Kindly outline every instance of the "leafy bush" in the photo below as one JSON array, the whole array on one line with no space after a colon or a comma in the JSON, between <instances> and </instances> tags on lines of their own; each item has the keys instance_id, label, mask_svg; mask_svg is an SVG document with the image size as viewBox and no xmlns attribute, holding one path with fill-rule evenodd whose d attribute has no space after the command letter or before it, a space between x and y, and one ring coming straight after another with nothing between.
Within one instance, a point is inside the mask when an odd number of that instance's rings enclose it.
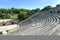
<instances>
[{"instance_id":1,"label":"leafy bush","mask_svg":"<svg viewBox=\"0 0 60 40\"><path fill-rule=\"evenodd\" d=\"M1 31L0 34L3 34Z\"/></svg>"},{"instance_id":2,"label":"leafy bush","mask_svg":"<svg viewBox=\"0 0 60 40\"><path fill-rule=\"evenodd\" d=\"M25 15L23 14L19 14L18 17L20 20L24 20L25 19Z\"/></svg>"},{"instance_id":3,"label":"leafy bush","mask_svg":"<svg viewBox=\"0 0 60 40\"><path fill-rule=\"evenodd\" d=\"M6 30L7 34L9 30Z\"/></svg>"},{"instance_id":4,"label":"leafy bush","mask_svg":"<svg viewBox=\"0 0 60 40\"><path fill-rule=\"evenodd\" d=\"M10 16L6 14L2 14L1 17L3 19L9 19L10 17Z\"/></svg>"}]
</instances>

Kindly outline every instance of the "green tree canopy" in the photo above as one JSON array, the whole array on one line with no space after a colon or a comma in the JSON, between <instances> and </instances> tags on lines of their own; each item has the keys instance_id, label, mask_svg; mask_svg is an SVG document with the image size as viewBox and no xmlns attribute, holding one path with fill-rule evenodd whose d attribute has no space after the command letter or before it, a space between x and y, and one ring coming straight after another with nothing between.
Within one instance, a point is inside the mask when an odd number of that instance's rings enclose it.
<instances>
[{"instance_id":1,"label":"green tree canopy","mask_svg":"<svg viewBox=\"0 0 60 40\"><path fill-rule=\"evenodd\" d=\"M57 5L56 6L56 7L60 7L60 4L59 4Z\"/></svg>"},{"instance_id":2,"label":"green tree canopy","mask_svg":"<svg viewBox=\"0 0 60 40\"><path fill-rule=\"evenodd\" d=\"M53 7L49 6L44 7L41 11L47 11L51 9Z\"/></svg>"},{"instance_id":3,"label":"green tree canopy","mask_svg":"<svg viewBox=\"0 0 60 40\"><path fill-rule=\"evenodd\" d=\"M11 17L9 15L5 14L1 14L1 19L9 19Z\"/></svg>"}]
</instances>

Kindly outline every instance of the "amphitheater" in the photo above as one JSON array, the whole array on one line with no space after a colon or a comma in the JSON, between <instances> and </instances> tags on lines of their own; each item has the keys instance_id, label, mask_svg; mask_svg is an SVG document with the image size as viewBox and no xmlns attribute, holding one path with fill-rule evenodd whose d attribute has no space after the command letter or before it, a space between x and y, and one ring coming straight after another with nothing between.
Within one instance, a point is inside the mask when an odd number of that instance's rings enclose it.
<instances>
[{"instance_id":1,"label":"amphitheater","mask_svg":"<svg viewBox=\"0 0 60 40\"><path fill-rule=\"evenodd\" d=\"M60 35L60 6L56 7L53 8L53 9L46 11L42 12L38 12L30 17L31 18L28 18L20 23L18 24L20 25L19 29L13 32L6 34L9 35Z\"/></svg>"}]
</instances>

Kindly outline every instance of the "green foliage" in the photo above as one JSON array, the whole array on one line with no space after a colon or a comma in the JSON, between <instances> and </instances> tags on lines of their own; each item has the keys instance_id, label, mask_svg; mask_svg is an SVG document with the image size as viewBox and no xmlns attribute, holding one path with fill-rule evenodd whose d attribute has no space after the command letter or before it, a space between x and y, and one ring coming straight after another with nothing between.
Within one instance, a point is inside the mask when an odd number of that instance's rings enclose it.
<instances>
[{"instance_id":1,"label":"green foliage","mask_svg":"<svg viewBox=\"0 0 60 40\"><path fill-rule=\"evenodd\" d=\"M58 7L60 6L60 5L59 3L58 5L55 6Z\"/></svg>"},{"instance_id":2,"label":"green foliage","mask_svg":"<svg viewBox=\"0 0 60 40\"><path fill-rule=\"evenodd\" d=\"M13 7L9 9L5 9L1 8L0 11L0 19L4 19L13 18L20 18L18 19L23 20L29 17L37 12L41 11L40 10L40 8L32 9L33 10L25 9L17 9ZM43 10L47 10L51 8L52 7L48 6L43 9Z\"/></svg>"},{"instance_id":3,"label":"green foliage","mask_svg":"<svg viewBox=\"0 0 60 40\"><path fill-rule=\"evenodd\" d=\"M17 18L18 14L7 14L11 17L9 18Z\"/></svg>"},{"instance_id":4,"label":"green foliage","mask_svg":"<svg viewBox=\"0 0 60 40\"><path fill-rule=\"evenodd\" d=\"M17 9L13 7L9 9L5 9L1 8L0 11L0 19L4 19L13 18L20 18L18 19L23 20L29 17L37 12L41 11L40 10L40 8L32 9L33 10L25 9L21 8L23 9ZM51 9L51 6L46 6L46 7L41 10L43 11Z\"/></svg>"},{"instance_id":5,"label":"green foliage","mask_svg":"<svg viewBox=\"0 0 60 40\"><path fill-rule=\"evenodd\" d=\"M3 34L1 31L0 34Z\"/></svg>"},{"instance_id":6,"label":"green foliage","mask_svg":"<svg viewBox=\"0 0 60 40\"><path fill-rule=\"evenodd\" d=\"M25 9L21 8L23 9L17 9L13 7L8 9L5 9L1 8L0 11L0 19L4 19L11 18L20 18L18 19L23 20L29 17L37 12L46 11L47 11L51 9L53 8L51 6L48 6L44 7L41 11L40 8L32 9L33 10ZM60 4L59 4L57 5L56 6L56 7L60 6Z\"/></svg>"},{"instance_id":7,"label":"green foliage","mask_svg":"<svg viewBox=\"0 0 60 40\"><path fill-rule=\"evenodd\" d=\"M41 11L47 11L51 9L53 7L49 6L44 7Z\"/></svg>"},{"instance_id":8,"label":"green foliage","mask_svg":"<svg viewBox=\"0 0 60 40\"><path fill-rule=\"evenodd\" d=\"M6 30L7 34L9 31L10 30Z\"/></svg>"},{"instance_id":9,"label":"green foliage","mask_svg":"<svg viewBox=\"0 0 60 40\"><path fill-rule=\"evenodd\" d=\"M40 8L36 8L35 11L35 12L39 12L40 10Z\"/></svg>"},{"instance_id":10,"label":"green foliage","mask_svg":"<svg viewBox=\"0 0 60 40\"><path fill-rule=\"evenodd\" d=\"M1 19L9 19L11 17L9 15L5 14L1 14Z\"/></svg>"},{"instance_id":11,"label":"green foliage","mask_svg":"<svg viewBox=\"0 0 60 40\"><path fill-rule=\"evenodd\" d=\"M18 17L20 20L24 20L26 18L24 14L23 15L22 13L18 15Z\"/></svg>"}]
</instances>

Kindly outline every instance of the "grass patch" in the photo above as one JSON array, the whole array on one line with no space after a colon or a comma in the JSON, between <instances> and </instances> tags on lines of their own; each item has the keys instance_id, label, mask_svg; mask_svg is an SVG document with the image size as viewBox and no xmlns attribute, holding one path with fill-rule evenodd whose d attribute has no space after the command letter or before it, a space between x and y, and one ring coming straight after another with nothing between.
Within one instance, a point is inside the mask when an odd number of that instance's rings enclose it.
<instances>
[{"instance_id":1,"label":"grass patch","mask_svg":"<svg viewBox=\"0 0 60 40\"><path fill-rule=\"evenodd\" d=\"M17 18L18 14L7 14L11 17L9 18Z\"/></svg>"}]
</instances>

